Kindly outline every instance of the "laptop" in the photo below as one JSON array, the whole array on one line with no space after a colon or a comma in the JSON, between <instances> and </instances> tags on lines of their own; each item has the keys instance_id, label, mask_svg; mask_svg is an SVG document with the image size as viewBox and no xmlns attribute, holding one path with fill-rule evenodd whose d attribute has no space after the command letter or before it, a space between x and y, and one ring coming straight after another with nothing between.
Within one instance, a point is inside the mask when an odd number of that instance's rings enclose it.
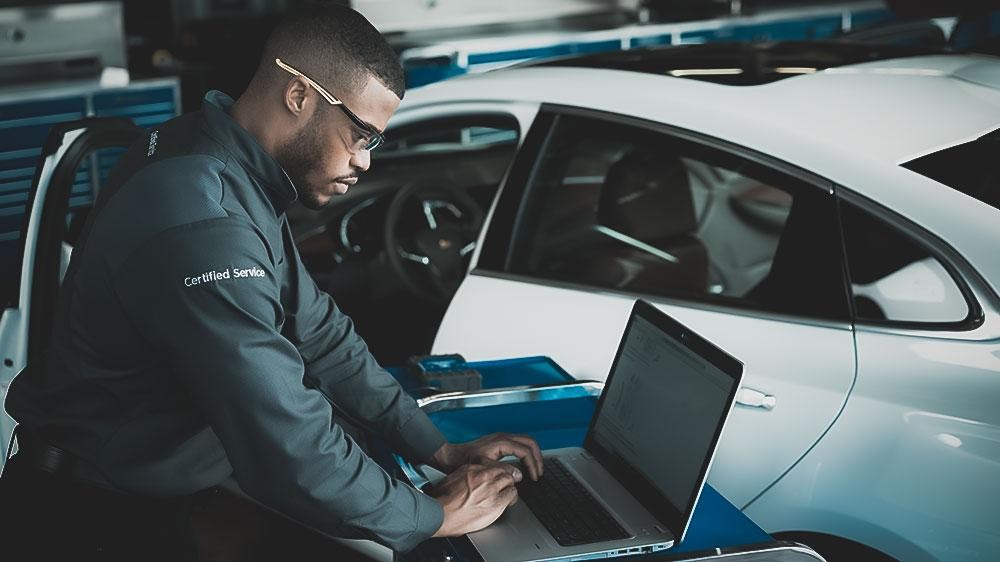
<instances>
[{"instance_id":1,"label":"laptop","mask_svg":"<svg viewBox=\"0 0 1000 562\"><path fill-rule=\"evenodd\" d=\"M742 376L743 364L643 300L635 302L582 448L578 447L543 451L544 475L537 484L526 477L519 485L519 501L490 526L467 536L486 562L580 560L631 555L665 550L684 539Z\"/></svg>"}]
</instances>

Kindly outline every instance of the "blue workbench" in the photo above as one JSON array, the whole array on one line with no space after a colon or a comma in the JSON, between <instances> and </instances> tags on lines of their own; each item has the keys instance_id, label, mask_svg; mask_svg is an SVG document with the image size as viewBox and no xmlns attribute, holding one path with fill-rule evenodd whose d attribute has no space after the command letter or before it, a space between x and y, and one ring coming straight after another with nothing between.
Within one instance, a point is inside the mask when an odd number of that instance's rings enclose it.
<instances>
[{"instance_id":1,"label":"blue workbench","mask_svg":"<svg viewBox=\"0 0 1000 562\"><path fill-rule=\"evenodd\" d=\"M389 369L405 389L417 398L421 407L451 442L466 442L494 432L527 434L537 440L542 449L581 446L603 385L592 381L578 381L548 357L529 357L506 360L468 363L468 367L478 370L483 376L483 390L475 392L436 393L422 386L407 369ZM681 544L661 553L642 555L651 560L707 559L722 555L742 560L823 560L807 547L791 543L777 542L707 483L697 505L687 536ZM460 561L477 562L481 559L466 538L454 539L430 539L405 556L406 561ZM391 468L395 475L419 486L423 484L421 471L397 455L390 456L383 452L380 461Z\"/></svg>"}]
</instances>

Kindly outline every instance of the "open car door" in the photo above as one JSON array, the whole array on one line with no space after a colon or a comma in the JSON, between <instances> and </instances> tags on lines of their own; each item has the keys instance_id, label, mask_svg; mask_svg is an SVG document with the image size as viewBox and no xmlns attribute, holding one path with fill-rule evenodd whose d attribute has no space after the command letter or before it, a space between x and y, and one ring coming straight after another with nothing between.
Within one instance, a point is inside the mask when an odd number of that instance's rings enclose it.
<instances>
[{"instance_id":1,"label":"open car door","mask_svg":"<svg viewBox=\"0 0 1000 562\"><path fill-rule=\"evenodd\" d=\"M21 250L18 261L12 265L20 270L18 281L7 294L3 295L4 307L0 321L0 390L4 401L11 380L29 364L37 363L48 348L58 292L75 243L97 194L98 180L93 182L102 166L95 166L98 160L106 161L141 137L145 131L125 118L89 118L53 126L43 146L39 162L35 170L21 234ZM0 417L0 446L7 452L14 422L5 412ZM95 173L88 174L83 168L94 167Z\"/></svg>"}]
</instances>

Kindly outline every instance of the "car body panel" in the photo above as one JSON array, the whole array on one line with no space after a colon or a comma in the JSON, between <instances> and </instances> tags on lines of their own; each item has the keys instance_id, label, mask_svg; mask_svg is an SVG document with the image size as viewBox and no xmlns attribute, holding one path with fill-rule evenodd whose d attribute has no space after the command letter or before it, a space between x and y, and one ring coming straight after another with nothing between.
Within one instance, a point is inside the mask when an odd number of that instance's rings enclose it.
<instances>
[{"instance_id":1,"label":"car body panel","mask_svg":"<svg viewBox=\"0 0 1000 562\"><path fill-rule=\"evenodd\" d=\"M734 314L646 296L660 308L745 363L743 387L774 398L774 409L737 404L721 441L709 481L738 507L746 504L779 477L815 443L840 412L855 375L852 332L847 324L794 322L766 315ZM634 299L632 295L603 292L493 276L469 275L448 311L432 353L461 353L471 361L517 356L549 355L578 379L605 380Z\"/></svg>"},{"instance_id":2,"label":"car body panel","mask_svg":"<svg viewBox=\"0 0 1000 562\"><path fill-rule=\"evenodd\" d=\"M4 362L3 376L0 380L0 397L6 398L7 391L13 378L26 364L27 356L27 315L17 308L10 308L3 311L0 317L0 341L2 345L0 352L5 359L10 359L9 366ZM5 411L0 411L0 448L5 454L10 444L10 438L16 423ZM1 467L4 462L0 462Z\"/></svg>"},{"instance_id":3,"label":"car body panel","mask_svg":"<svg viewBox=\"0 0 1000 562\"><path fill-rule=\"evenodd\" d=\"M992 499L1000 496L1000 412L994 404L1000 390L1000 316L992 294L968 269L960 270L976 300L984 305L981 325L968 331L931 331L858 324L855 331L859 366L857 383L840 418L820 443L775 485L746 508L746 513L767 528L814 531L848 537L878 547L902 560L981 560L1000 551L1000 506Z\"/></svg>"},{"instance_id":4,"label":"car body panel","mask_svg":"<svg viewBox=\"0 0 1000 562\"><path fill-rule=\"evenodd\" d=\"M1000 412L995 403L1000 393L1000 341L959 341L952 338L888 333L859 327L857 333L859 372L857 384L840 419L816 447L776 485L746 509L747 514L766 529L791 529L817 531L849 537L866 544L879 545L900 559L917 561L944 560L984 560L1000 552L1000 502Z\"/></svg>"}]
</instances>

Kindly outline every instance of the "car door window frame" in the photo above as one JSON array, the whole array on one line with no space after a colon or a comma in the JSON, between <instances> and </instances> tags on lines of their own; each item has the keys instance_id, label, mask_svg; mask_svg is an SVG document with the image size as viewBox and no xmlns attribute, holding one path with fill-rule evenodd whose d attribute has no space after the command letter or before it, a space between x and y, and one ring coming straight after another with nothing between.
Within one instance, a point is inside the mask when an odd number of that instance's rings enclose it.
<instances>
[{"instance_id":1,"label":"car door window frame","mask_svg":"<svg viewBox=\"0 0 1000 562\"><path fill-rule=\"evenodd\" d=\"M717 150L766 168L773 172L786 175L834 197L834 183L820 176L755 150L721 139L682 128L644 119L608 112L555 104L542 104L535 122L524 137L522 145L500 190L493 214L486 231L481 253L472 272L477 275L514 280L530 279L535 283L564 288L593 290L615 294L633 294L615 289L549 279L511 272L512 258L517 253L515 235L523 236L524 205L540 168L540 160L544 155L555 131L560 116L577 116L607 121L614 124L640 128L650 132L668 135L682 141L697 144L713 150ZM797 322L826 326L848 327L854 310L847 308L847 317L842 320L735 306L663 295L643 295L649 300L754 317L792 319ZM849 301L851 297L844 257L840 256L841 283L844 298ZM834 220L839 227L840 218L838 213ZM842 249L840 234L836 233Z\"/></svg>"},{"instance_id":2,"label":"car door window frame","mask_svg":"<svg viewBox=\"0 0 1000 562\"><path fill-rule=\"evenodd\" d=\"M848 248L842 232L843 263L847 273L852 321L856 325L894 330L901 330L965 332L975 330L985 322L984 310L968 281L969 276L981 287L987 287L985 281L979 278L979 274L955 249L928 230L870 199L843 186L834 184L834 191L838 204L838 215L842 202L851 204L884 224L927 252L942 265L965 299L968 309L967 317L958 321L942 322L899 320L883 320L859 317L855 309L853 291L850 285L850 266L847 254Z\"/></svg>"},{"instance_id":3,"label":"car door window frame","mask_svg":"<svg viewBox=\"0 0 1000 562\"><path fill-rule=\"evenodd\" d=\"M458 129L495 125L496 129L509 129L514 131L516 137L509 143L516 146L521 136L521 124L515 115L499 111L487 112L464 112L438 116L399 125L389 130L387 140L387 146L402 139L412 132L425 133L427 124L440 125L442 130L451 127ZM375 159L391 160L398 157L405 158L421 152L419 148L408 147L402 151L386 150L376 153ZM439 148L425 151L430 155L436 152L443 152L465 150L478 150L486 148L488 144L457 147Z\"/></svg>"}]
</instances>

